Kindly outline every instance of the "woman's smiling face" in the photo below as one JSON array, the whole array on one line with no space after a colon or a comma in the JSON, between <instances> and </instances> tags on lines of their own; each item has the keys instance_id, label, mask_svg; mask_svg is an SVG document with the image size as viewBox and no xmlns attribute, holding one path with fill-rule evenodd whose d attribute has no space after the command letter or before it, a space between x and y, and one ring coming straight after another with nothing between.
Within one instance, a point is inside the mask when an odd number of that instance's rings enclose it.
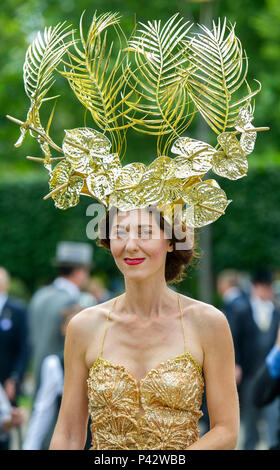
<instances>
[{"instance_id":1,"label":"woman's smiling face","mask_svg":"<svg viewBox=\"0 0 280 470\"><path fill-rule=\"evenodd\" d=\"M110 241L110 248L113 256L118 267L125 277L136 280L144 279L158 272L164 276L165 269L166 253L173 250L172 244L166 237L164 231L160 228L158 223L154 214L144 209L136 209L129 211L120 211L116 214L111 222Z\"/></svg>"}]
</instances>

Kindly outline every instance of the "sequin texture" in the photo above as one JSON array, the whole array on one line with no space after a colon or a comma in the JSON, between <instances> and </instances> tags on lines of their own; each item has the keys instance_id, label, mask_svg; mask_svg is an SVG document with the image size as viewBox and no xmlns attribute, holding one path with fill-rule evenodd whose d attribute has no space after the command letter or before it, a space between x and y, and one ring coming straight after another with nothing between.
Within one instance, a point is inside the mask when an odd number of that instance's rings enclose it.
<instances>
[{"instance_id":1,"label":"sequin texture","mask_svg":"<svg viewBox=\"0 0 280 470\"><path fill-rule=\"evenodd\" d=\"M136 449L140 450L151 449L185 449L199 438L198 420L203 414L200 409L204 385L203 374L195 362L187 352L182 355L164 362L156 369L152 369L139 383L125 367L100 358L96 360L89 372L88 385L89 411L91 416L92 450L97 449L119 450L126 449ZM142 407L144 414L137 420L137 414Z\"/></svg>"},{"instance_id":2,"label":"sequin texture","mask_svg":"<svg viewBox=\"0 0 280 470\"><path fill-rule=\"evenodd\" d=\"M199 439L198 421L203 414L200 410L204 388L204 381L202 368L186 349L184 353L160 363L158 367L150 370L146 376L139 381L122 365L114 363L99 356L90 368L87 383L88 388L89 410L91 421L92 444L90 450L145 450L149 449L168 450L183 450Z\"/></svg>"}]
</instances>

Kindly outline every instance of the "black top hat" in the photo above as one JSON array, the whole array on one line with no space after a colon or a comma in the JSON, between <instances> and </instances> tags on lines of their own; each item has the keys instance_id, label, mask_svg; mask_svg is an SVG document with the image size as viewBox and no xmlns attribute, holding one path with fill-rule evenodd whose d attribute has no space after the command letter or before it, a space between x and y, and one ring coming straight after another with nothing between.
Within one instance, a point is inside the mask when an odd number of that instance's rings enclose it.
<instances>
[{"instance_id":1,"label":"black top hat","mask_svg":"<svg viewBox=\"0 0 280 470\"><path fill-rule=\"evenodd\" d=\"M273 280L273 275L271 271L270 270L262 269L257 269L254 273L252 277L252 281L255 285L257 283L264 284L268 284L268 285L272 284Z\"/></svg>"},{"instance_id":2,"label":"black top hat","mask_svg":"<svg viewBox=\"0 0 280 470\"><path fill-rule=\"evenodd\" d=\"M56 256L53 260L52 264L57 267L66 267L85 266L89 268L93 266L92 260L93 252L93 246L87 243L64 241L62 241L57 244L56 251Z\"/></svg>"}]
</instances>

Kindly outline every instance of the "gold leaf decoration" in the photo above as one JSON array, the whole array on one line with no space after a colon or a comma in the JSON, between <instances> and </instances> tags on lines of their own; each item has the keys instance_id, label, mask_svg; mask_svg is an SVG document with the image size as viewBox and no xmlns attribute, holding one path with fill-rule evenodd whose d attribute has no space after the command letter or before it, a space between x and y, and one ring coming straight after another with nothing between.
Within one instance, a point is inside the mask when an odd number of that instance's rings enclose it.
<instances>
[{"instance_id":1,"label":"gold leaf decoration","mask_svg":"<svg viewBox=\"0 0 280 470\"><path fill-rule=\"evenodd\" d=\"M215 153L213 157L212 164L212 170L217 174L224 177L234 180L238 179L242 177L247 173L248 167L248 163L244 152L238 139L234 134L229 132L221 133L217 138L222 150Z\"/></svg>"},{"instance_id":2,"label":"gold leaf decoration","mask_svg":"<svg viewBox=\"0 0 280 470\"><path fill-rule=\"evenodd\" d=\"M186 137L181 137L175 141L171 149L172 153L173 153L181 156L175 158L176 167L175 176L177 177L186 178L191 176L200 175L205 173L211 168L212 164L212 157L215 152L214 148L204 142L193 139Z\"/></svg>"},{"instance_id":3,"label":"gold leaf decoration","mask_svg":"<svg viewBox=\"0 0 280 470\"><path fill-rule=\"evenodd\" d=\"M56 98L56 96L46 97L48 92L54 83L53 74L55 69L61 61L65 53L73 43L72 39L65 41L72 33L68 26L63 23L59 23L54 27L45 28L43 35L39 31L35 38L28 48L26 54L23 69L23 75L25 91L30 100L31 105L27 114L26 120L20 127L21 135L15 145L17 148L21 145L28 129L31 136L37 139L45 156L45 165L48 170L51 170L50 164L51 154L49 144L52 142L48 134L49 130L49 126L52 119L52 113L50 118L47 132L45 132L40 120L39 110L43 102ZM45 139L33 132L32 127L34 127L43 133Z\"/></svg>"},{"instance_id":4,"label":"gold leaf decoration","mask_svg":"<svg viewBox=\"0 0 280 470\"><path fill-rule=\"evenodd\" d=\"M253 115L251 111L249 111L248 106L243 106L240 110L239 114L235 122L235 128L241 132L240 143L242 149L246 155L247 155L253 152L257 135L257 132L253 131L254 127L251 123L253 119Z\"/></svg>"},{"instance_id":5,"label":"gold leaf decoration","mask_svg":"<svg viewBox=\"0 0 280 470\"><path fill-rule=\"evenodd\" d=\"M209 224L213 222L223 215L226 208L231 201L227 200L225 192L220 187L216 187L208 182L205 181L195 184L186 189L182 195L183 200L189 207L186 208L183 215L183 220L186 225L190 227L201 227Z\"/></svg>"},{"instance_id":6,"label":"gold leaf decoration","mask_svg":"<svg viewBox=\"0 0 280 470\"><path fill-rule=\"evenodd\" d=\"M140 207L145 207L150 204L157 205L161 205L173 202L180 197L180 192L182 187L182 183L180 179L175 177L176 166L173 159L161 156L157 158L151 163L142 177L136 191L136 195L139 195L144 204Z\"/></svg>"},{"instance_id":7,"label":"gold leaf decoration","mask_svg":"<svg viewBox=\"0 0 280 470\"><path fill-rule=\"evenodd\" d=\"M115 187L115 183L119 176L121 172L121 165L118 154L112 154L110 155L104 155L102 162L102 166L97 173L92 172L87 178L86 181L88 189L92 196L96 198L100 201L107 206L108 204L108 197L113 191Z\"/></svg>"},{"instance_id":8,"label":"gold leaf decoration","mask_svg":"<svg viewBox=\"0 0 280 470\"><path fill-rule=\"evenodd\" d=\"M96 174L92 173L87 177L86 181L88 189L92 196L102 202L106 207L108 203L108 195L112 193L114 188L113 182L109 174Z\"/></svg>"},{"instance_id":9,"label":"gold leaf decoration","mask_svg":"<svg viewBox=\"0 0 280 470\"><path fill-rule=\"evenodd\" d=\"M114 182L118 179L122 171L121 163L118 154L111 154L109 155L105 155L102 159L102 165L105 171L109 173Z\"/></svg>"},{"instance_id":10,"label":"gold leaf decoration","mask_svg":"<svg viewBox=\"0 0 280 470\"><path fill-rule=\"evenodd\" d=\"M141 198L136 191L137 186L146 170L146 166L142 163L135 162L127 165L123 167L119 176L115 181L115 191L110 195L109 208L113 206L117 207L121 210L125 210L125 211L133 209L138 206L141 202Z\"/></svg>"},{"instance_id":11,"label":"gold leaf decoration","mask_svg":"<svg viewBox=\"0 0 280 470\"><path fill-rule=\"evenodd\" d=\"M128 103L136 110L136 116L131 118L133 128L141 132L159 136L157 143L158 155L166 154L169 146L174 137L178 136L179 124L181 133L189 126L194 116L194 109L190 109L190 103L187 98L186 91L178 72L178 67L187 61L182 53L183 41L191 27L189 22L182 22L182 18L178 19L178 13L170 18L164 25L159 21L150 21L146 24L140 23L142 28L138 30L130 41L127 50L134 53L133 58L136 64L136 72L129 65L129 74L128 84L136 96L137 101ZM164 134L171 134L164 147L162 142Z\"/></svg>"},{"instance_id":12,"label":"gold leaf decoration","mask_svg":"<svg viewBox=\"0 0 280 470\"><path fill-rule=\"evenodd\" d=\"M240 41L236 36L234 26L227 26L225 18L222 25L219 19L217 25L213 20L213 26L212 31L203 25L200 25L201 33L196 33L185 42L186 50L186 56L190 64L187 69L181 71L182 76L185 77L185 85L189 95L194 102L197 108L205 120L216 134L224 133L227 128L233 127L236 118L239 112L240 104L249 101L260 89L253 92L246 90L247 91L241 100L234 100L233 97L243 84L245 84L248 65L248 60Z\"/></svg>"},{"instance_id":13,"label":"gold leaf decoration","mask_svg":"<svg viewBox=\"0 0 280 470\"><path fill-rule=\"evenodd\" d=\"M77 205L79 201L80 194L84 184L84 179L74 174L74 170L69 162L64 160L56 165L55 169L53 170L51 179L49 185L51 191L55 191L52 196L56 207L62 209L68 209L69 207L73 207Z\"/></svg>"},{"instance_id":14,"label":"gold leaf decoration","mask_svg":"<svg viewBox=\"0 0 280 470\"><path fill-rule=\"evenodd\" d=\"M88 155L92 157L99 156L97 157L108 155L110 152L111 147L111 143L107 137L103 134L93 129L83 127L85 128L79 128L68 130L64 130L66 135L63 141L63 145L62 147L65 154L69 157L78 158L81 156Z\"/></svg>"},{"instance_id":15,"label":"gold leaf decoration","mask_svg":"<svg viewBox=\"0 0 280 470\"><path fill-rule=\"evenodd\" d=\"M124 142L126 129L132 125L127 120L129 113L133 113L132 107L127 104L132 91L125 92L127 71L123 65L126 58L124 51L126 44L126 38L119 25L120 18L118 14L109 12L98 16L95 11L86 39L84 36L82 23L83 14L80 21L80 30L81 48L75 47L75 53L68 53L69 62L65 64L65 70L60 72L68 81L75 95L85 108L89 110L95 122L104 134L109 133L113 143L114 151L120 154ZM110 26L114 28L116 40L119 40L119 51L113 55L113 42L107 48L107 30Z\"/></svg>"},{"instance_id":16,"label":"gold leaf decoration","mask_svg":"<svg viewBox=\"0 0 280 470\"><path fill-rule=\"evenodd\" d=\"M210 29L200 24L193 34L191 24L175 14L166 21L155 20L137 24L129 40L120 26L120 14L109 12L100 15L95 11L85 36L83 25L84 12L81 17L78 40L74 30L62 23L39 32L27 51L24 66L24 86L31 103L25 122L7 116L20 126L21 136L15 145L20 146L27 131L39 142L44 158L27 157L43 164L50 174L50 193L44 198L53 197L56 207L64 209L78 204L80 193L96 199L108 208L115 205L122 210L144 208L150 205L158 206L168 221L180 213L176 206L188 206L183 210L184 221L189 228L201 227L214 221L223 214L230 201L214 179L207 179L209 170L232 181L245 176L248 169L247 157L254 149L257 133L269 128L253 126L252 98L261 90L261 84L256 80L258 88L253 92L247 80L248 58L235 32L235 26L219 20ZM66 130L61 147L52 140L49 133L55 110L54 103L45 129L40 121L40 106L44 103L57 97L47 95L55 79L56 72L65 78L79 101L89 113L99 130L87 126ZM139 162L122 166L122 158L126 150L126 136L128 128L157 137L157 156L148 167ZM217 135L217 144L215 148L209 144L183 135L198 112ZM110 31L114 34L114 42L108 43ZM168 153L170 148L175 157L169 158ZM53 169L52 164L61 160ZM50 155L53 148L56 156Z\"/></svg>"},{"instance_id":17,"label":"gold leaf decoration","mask_svg":"<svg viewBox=\"0 0 280 470\"><path fill-rule=\"evenodd\" d=\"M101 133L93 129L87 128L75 128L77 129L65 130L65 137L62 146L63 151L67 159L76 171L87 175L93 171L97 171L98 167L103 163L101 157L109 153L111 145L110 141Z\"/></svg>"},{"instance_id":18,"label":"gold leaf decoration","mask_svg":"<svg viewBox=\"0 0 280 470\"><path fill-rule=\"evenodd\" d=\"M215 173L221 176L226 177L230 179L235 180L245 176L248 170L248 162L245 156L239 153L234 155L230 154L227 156L224 152L220 151L215 154L213 158L213 166L212 168Z\"/></svg>"}]
</instances>

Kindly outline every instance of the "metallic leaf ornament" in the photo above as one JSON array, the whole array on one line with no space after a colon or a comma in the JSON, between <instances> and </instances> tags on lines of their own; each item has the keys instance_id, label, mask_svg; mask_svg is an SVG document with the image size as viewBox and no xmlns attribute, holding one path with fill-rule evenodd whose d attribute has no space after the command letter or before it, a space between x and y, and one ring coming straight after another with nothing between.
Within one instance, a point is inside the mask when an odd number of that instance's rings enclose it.
<instances>
[{"instance_id":1,"label":"metallic leaf ornament","mask_svg":"<svg viewBox=\"0 0 280 470\"><path fill-rule=\"evenodd\" d=\"M232 201L227 200L225 192L221 189L216 181L212 182L212 180L206 180L193 185L186 189L183 195L184 200L188 206L184 213L183 220L186 225L190 227L200 227L213 222L219 218L224 212L227 206Z\"/></svg>"},{"instance_id":2,"label":"metallic leaf ornament","mask_svg":"<svg viewBox=\"0 0 280 470\"><path fill-rule=\"evenodd\" d=\"M25 91L31 102L25 123L8 115L8 118L20 125L21 135L15 145L20 147L27 131L38 141L45 158L26 157L43 163L49 173L49 192L44 198L52 197L57 208L64 209L77 205L81 194L92 197L109 209L114 206L124 211L153 206L157 207L170 224L175 219L184 222L192 234L194 229L211 223L223 215L230 201L215 179L206 179L209 171L233 181L245 176L248 170L247 156L253 152L258 131L265 131L267 127L254 127L252 98L262 89L258 81L256 90L252 91L247 81L248 59L235 32L235 26L219 20L209 29L202 25L194 33L192 24L175 14L165 22L158 20L139 23L128 40L120 25L120 15L110 12L98 15L95 11L88 32L84 31L82 14L78 33L64 22L39 32L27 51L23 68ZM58 73L65 78L80 103L92 116L93 126L67 129L61 147L49 135L55 107L51 109L49 120L44 128L40 119L40 109L43 103L58 97L48 95ZM126 149L126 134L129 127L136 131L157 136L156 156L148 167L142 161L122 165ZM217 143L215 147L210 144L184 135L198 112L216 135ZM109 44L107 31L113 29L115 41ZM170 147L173 156L168 155Z\"/></svg>"},{"instance_id":3,"label":"metallic leaf ornament","mask_svg":"<svg viewBox=\"0 0 280 470\"><path fill-rule=\"evenodd\" d=\"M179 177L187 178L191 176L204 174L211 169L212 165L212 159L215 149L206 143L186 137L177 139L174 143L171 150L175 154L181 155L175 158L174 160L177 166L175 174Z\"/></svg>"},{"instance_id":4,"label":"metallic leaf ornament","mask_svg":"<svg viewBox=\"0 0 280 470\"><path fill-rule=\"evenodd\" d=\"M57 165L52 173L52 176L49 183L50 188L52 191L52 197L54 201L57 208L64 209L78 205L81 190L83 186L83 178L75 175L74 169L69 162L64 160Z\"/></svg>"}]
</instances>

